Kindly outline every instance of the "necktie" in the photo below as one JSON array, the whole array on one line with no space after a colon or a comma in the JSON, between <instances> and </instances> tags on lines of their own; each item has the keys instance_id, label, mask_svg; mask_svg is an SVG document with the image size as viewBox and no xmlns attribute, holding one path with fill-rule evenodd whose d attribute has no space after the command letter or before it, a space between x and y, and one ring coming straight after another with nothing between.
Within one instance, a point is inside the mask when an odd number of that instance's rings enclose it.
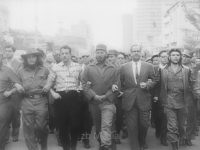
<instances>
[{"instance_id":1,"label":"necktie","mask_svg":"<svg viewBox=\"0 0 200 150\"><path fill-rule=\"evenodd\" d=\"M138 84L139 78L138 63L137 61L136 64L135 71L137 84Z\"/></svg>"}]
</instances>

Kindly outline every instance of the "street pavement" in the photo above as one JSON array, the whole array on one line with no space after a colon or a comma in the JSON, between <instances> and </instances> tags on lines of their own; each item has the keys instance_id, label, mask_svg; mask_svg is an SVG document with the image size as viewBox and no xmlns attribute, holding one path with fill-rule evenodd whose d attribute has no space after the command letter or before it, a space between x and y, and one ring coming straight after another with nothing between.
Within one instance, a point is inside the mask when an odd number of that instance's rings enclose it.
<instances>
[{"instance_id":1,"label":"street pavement","mask_svg":"<svg viewBox=\"0 0 200 150\"><path fill-rule=\"evenodd\" d=\"M155 138L154 129L152 128L150 128L148 132L147 141L149 148L146 150L170 150L170 148L165 146L162 146L159 141L159 140ZM25 144L23 136L22 129L21 129L19 141L14 143L12 142L11 142L7 145L6 150L27 150L27 148ZM48 150L62 150L62 148L57 145L57 141L54 134L50 134L48 138ZM181 147L180 146L180 150L200 150L200 136L197 136L195 140L191 141L193 142L193 146ZM123 142L119 145L117 145L117 150L130 150L128 144L128 140L126 139L121 141ZM95 139L93 135L91 135L90 140L91 144L91 148L87 150L99 150L98 149L98 145ZM84 149L82 144L80 141L78 144L77 150L85 150L87 149Z\"/></svg>"}]
</instances>

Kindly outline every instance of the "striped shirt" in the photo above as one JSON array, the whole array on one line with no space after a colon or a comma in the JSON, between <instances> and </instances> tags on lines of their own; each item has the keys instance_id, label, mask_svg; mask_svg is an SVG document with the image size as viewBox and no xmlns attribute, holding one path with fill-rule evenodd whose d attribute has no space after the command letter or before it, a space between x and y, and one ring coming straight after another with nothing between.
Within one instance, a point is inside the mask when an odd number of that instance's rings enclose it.
<instances>
[{"instance_id":1,"label":"striped shirt","mask_svg":"<svg viewBox=\"0 0 200 150\"><path fill-rule=\"evenodd\" d=\"M58 91L76 90L80 90L80 74L82 70L81 65L77 63L71 62L70 65L67 66L62 62L59 63L54 65L51 70L48 80L52 83L54 82L54 86L57 92Z\"/></svg>"}]
</instances>

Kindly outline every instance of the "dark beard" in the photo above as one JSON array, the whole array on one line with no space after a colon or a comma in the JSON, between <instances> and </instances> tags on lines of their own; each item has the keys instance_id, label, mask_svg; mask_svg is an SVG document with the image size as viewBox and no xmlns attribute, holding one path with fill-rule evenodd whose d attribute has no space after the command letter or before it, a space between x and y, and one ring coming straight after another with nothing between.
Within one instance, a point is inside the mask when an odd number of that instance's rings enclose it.
<instances>
[{"instance_id":1,"label":"dark beard","mask_svg":"<svg viewBox=\"0 0 200 150\"><path fill-rule=\"evenodd\" d=\"M32 70L33 70L38 66L36 64L32 65L27 64L29 65L26 66Z\"/></svg>"},{"instance_id":2,"label":"dark beard","mask_svg":"<svg viewBox=\"0 0 200 150\"><path fill-rule=\"evenodd\" d=\"M172 62L171 60L171 64L177 65L178 63L179 62L175 63L177 62Z\"/></svg>"}]
</instances>

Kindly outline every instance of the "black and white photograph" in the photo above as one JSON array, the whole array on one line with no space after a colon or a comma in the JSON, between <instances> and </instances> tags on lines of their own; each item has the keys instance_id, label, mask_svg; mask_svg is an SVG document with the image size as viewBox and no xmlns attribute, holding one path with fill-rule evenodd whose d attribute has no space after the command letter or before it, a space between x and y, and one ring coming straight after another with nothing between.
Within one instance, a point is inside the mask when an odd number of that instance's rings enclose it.
<instances>
[{"instance_id":1,"label":"black and white photograph","mask_svg":"<svg viewBox=\"0 0 200 150\"><path fill-rule=\"evenodd\" d=\"M0 0L0 150L200 150L200 0Z\"/></svg>"}]
</instances>

